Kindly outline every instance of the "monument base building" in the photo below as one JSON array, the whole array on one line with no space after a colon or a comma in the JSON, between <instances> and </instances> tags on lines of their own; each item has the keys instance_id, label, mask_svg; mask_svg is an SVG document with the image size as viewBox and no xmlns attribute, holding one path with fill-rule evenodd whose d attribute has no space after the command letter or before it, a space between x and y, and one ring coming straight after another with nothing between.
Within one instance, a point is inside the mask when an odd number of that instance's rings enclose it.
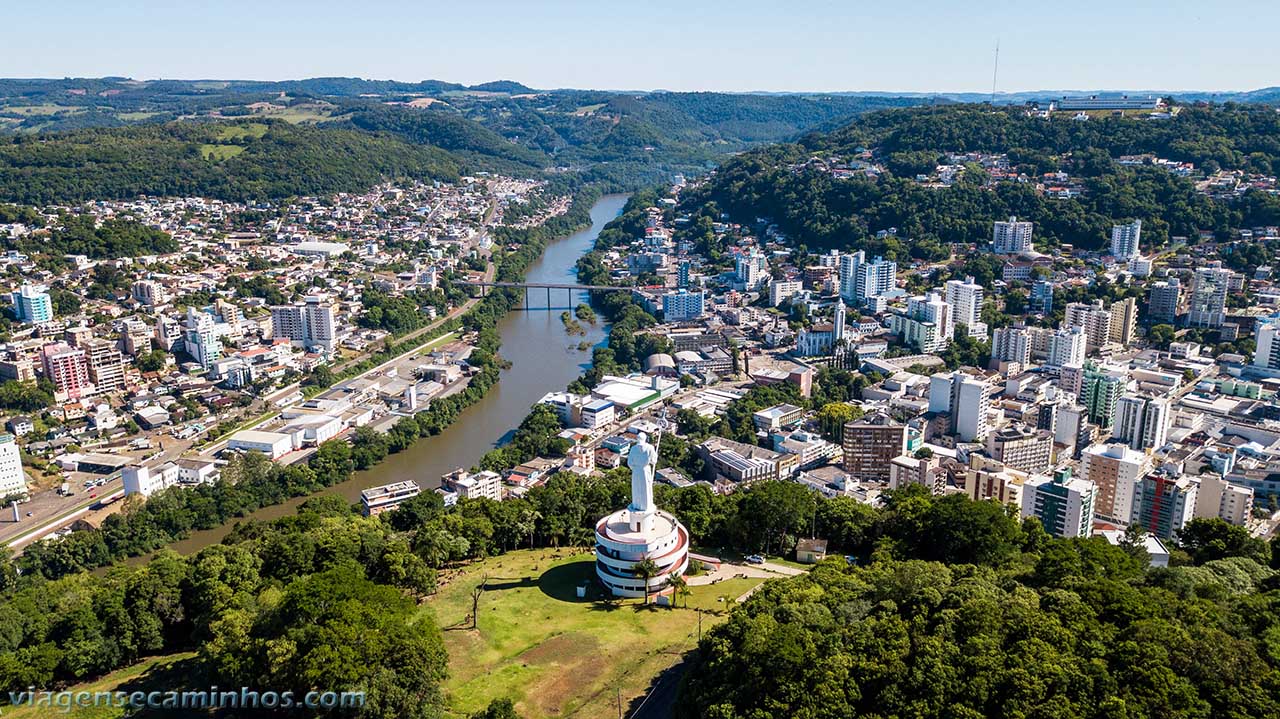
<instances>
[{"instance_id":1,"label":"monument base building","mask_svg":"<svg viewBox=\"0 0 1280 719\"><path fill-rule=\"evenodd\" d=\"M658 510L648 513L638 513L628 508L609 515L599 521L596 527L596 570L598 578L616 597L646 597L645 580L634 572L635 565L647 558L659 566L659 572L648 580L648 594L655 594L665 588L670 577L683 575L688 567L689 539L687 530L671 514Z\"/></svg>"},{"instance_id":2,"label":"monument base building","mask_svg":"<svg viewBox=\"0 0 1280 719\"><path fill-rule=\"evenodd\" d=\"M601 582L614 596L638 598L660 592L667 587L671 577L682 575L687 570L689 558L689 533L672 514L657 509L653 499L653 483L658 454L656 447L648 442L643 432L628 454L628 465L632 471L632 500L629 506L599 520L596 526L596 573ZM646 559L657 565L657 572L647 580L636 573L635 566Z\"/></svg>"}]
</instances>

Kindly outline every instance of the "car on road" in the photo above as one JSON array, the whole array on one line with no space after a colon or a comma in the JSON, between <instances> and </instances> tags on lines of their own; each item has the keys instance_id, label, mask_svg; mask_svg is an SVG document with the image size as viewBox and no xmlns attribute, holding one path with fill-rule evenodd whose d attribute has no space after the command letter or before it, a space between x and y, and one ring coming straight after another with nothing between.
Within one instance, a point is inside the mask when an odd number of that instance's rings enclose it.
<instances>
[{"instance_id":1,"label":"car on road","mask_svg":"<svg viewBox=\"0 0 1280 719\"><path fill-rule=\"evenodd\" d=\"M95 491L94 493L90 493L89 498L92 499L97 497L97 493Z\"/></svg>"},{"instance_id":2,"label":"car on road","mask_svg":"<svg viewBox=\"0 0 1280 719\"><path fill-rule=\"evenodd\" d=\"M764 564L766 560L763 556L756 554L745 556L745 562L752 564Z\"/></svg>"}]
</instances>

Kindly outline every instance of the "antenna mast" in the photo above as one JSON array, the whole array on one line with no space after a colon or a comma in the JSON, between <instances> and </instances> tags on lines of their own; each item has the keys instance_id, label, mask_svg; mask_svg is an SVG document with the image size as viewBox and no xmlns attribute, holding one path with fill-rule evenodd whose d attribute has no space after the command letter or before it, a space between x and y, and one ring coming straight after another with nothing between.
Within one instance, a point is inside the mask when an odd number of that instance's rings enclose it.
<instances>
[{"instance_id":1,"label":"antenna mast","mask_svg":"<svg viewBox=\"0 0 1280 719\"><path fill-rule=\"evenodd\" d=\"M997 39L995 50L993 73L993 77L991 97L991 103L994 107L995 102L998 72L999 46L999 39Z\"/></svg>"}]
</instances>

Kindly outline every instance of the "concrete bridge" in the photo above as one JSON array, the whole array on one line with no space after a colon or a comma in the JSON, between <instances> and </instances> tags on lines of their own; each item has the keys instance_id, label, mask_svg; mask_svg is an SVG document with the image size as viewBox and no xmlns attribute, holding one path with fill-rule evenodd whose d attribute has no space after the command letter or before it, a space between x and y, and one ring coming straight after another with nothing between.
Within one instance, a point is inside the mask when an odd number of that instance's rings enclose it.
<instances>
[{"instance_id":1,"label":"concrete bridge","mask_svg":"<svg viewBox=\"0 0 1280 719\"><path fill-rule=\"evenodd\" d=\"M482 297L488 288L516 288L525 290L525 304L528 305L531 291L541 289L546 289L547 309L551 309L551 294L553 290L564 290L567 294L567 305L571 308L573 304L573 293L577 291L620 291L629 292L634 288L624 286L592 285L568 283L520 282L458 280L453 283L458 286L480 287Z\"/></svg>"}]
</instances>

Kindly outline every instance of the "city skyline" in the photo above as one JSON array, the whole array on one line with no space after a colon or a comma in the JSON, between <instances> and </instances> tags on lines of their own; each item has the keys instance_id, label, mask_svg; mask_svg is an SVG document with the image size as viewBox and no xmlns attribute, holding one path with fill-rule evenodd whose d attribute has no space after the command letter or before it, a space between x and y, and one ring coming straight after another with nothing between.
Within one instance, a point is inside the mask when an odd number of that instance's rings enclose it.
<instances>
[{"instance_id":1,"label":"city skyline","mask_svg":"<svg viewBox=\"0 0 1280 719\"><path fill-rule=\"evenodd\" d=\"M907 7L812 5L800 11L770 7L762 3L705 3L695 8L662 3L642 14L577 2L553 2L534 7L505 1L476 6L425 7L380 0L365 4L357 17L341 4L282 2L269 7L233 0L214 11L141 2L126 8L107 8L76 0L12 8L9 61L0 73L10 77L126 76L131 78L280 80L332 75L411 81L433 79L472 84L507 78L540 89L802 92L991 92L995 44L1001 44L997 91L1010 93L1061 90L1243 91L1277 84L1269 69L1280 65L1280 49L1267 42L1266 29L1280 19L1280 8L1244 3L1206 9L1180 0L1152 12L1147 8L1087 2L1067 8L1038 8L1003 3L961 8L933 0Z\"/></svg>"}]
</instances>

